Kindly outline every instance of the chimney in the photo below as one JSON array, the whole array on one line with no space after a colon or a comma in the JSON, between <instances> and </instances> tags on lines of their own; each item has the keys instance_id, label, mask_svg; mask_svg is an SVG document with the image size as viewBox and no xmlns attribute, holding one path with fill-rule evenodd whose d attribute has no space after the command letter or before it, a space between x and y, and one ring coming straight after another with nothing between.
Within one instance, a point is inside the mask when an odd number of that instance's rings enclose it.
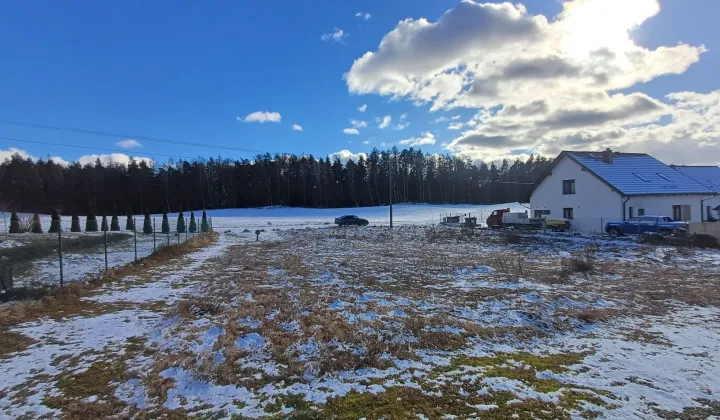
<instances>
[{"instance_id":1,"label":"chimney","mask_svg":"<svg viewBox=\"0 0 720 420\"><path fill-rule=\"evenodd\" d=\"M602 152L602 160L604 163L612 165L613 163L613 153L611 149L607 148L606 150Z\"/></svg>"}]
</instances>

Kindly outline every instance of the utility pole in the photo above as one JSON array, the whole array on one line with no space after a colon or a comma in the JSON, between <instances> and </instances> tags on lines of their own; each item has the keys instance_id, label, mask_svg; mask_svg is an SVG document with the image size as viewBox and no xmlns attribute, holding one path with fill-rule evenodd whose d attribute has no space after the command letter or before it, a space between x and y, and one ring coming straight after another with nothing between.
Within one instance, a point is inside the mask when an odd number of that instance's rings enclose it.
<instances>
[{"instance_id":1,"label":"utility pole","mask_svg":"<svg viewBox=\"0 0 720 420\"><path fill-rule=\"evenodd\" d=\"M390 225L390 229L394 228L393 227L393 206L392 208L393 202L393 184L392 161L392 157L389 162L389 207Z\"/></svg>"}]
</instances>

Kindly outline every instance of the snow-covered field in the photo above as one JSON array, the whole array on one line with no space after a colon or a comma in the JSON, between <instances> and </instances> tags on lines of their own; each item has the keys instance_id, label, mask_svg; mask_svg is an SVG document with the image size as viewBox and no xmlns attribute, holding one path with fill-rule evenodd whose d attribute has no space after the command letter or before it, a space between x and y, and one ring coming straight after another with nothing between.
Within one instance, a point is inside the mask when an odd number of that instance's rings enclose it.
<instances>
[{"instance_id":1,"label":"snow-covered field","mask_svg":"<svg viewBox=\"0 0 720 420\"><path fill-rule=\"evenodd\" d=\"M546 235L527 236L431 226L440 213L480 212L478 208L440 210L426 206L397 206L406 223L391 231L383 226L383 208L351 211L377 225L364 228L334 228L322 224L338 211L298 214L293 228L289 209L241 210L226 219L212 214L215 229L222 232L215 244L82 295L78 309L65 303L32 318L24 307L0 308L0 331L12 340L0 348L0 416L134 417L191 416L219 418L478 418L701 418L720 415L720 252L652 247L628 242ZM260 243L247 229L265 227Z\"/></svg>"}]
</instances>

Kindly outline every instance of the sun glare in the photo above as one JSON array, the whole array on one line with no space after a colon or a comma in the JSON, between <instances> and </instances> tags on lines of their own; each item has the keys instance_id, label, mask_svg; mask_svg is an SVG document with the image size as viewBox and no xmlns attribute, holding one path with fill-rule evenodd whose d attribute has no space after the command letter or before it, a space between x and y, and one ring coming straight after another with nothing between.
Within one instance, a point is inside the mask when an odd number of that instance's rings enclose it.
<instances>
[{"instance_id":1,"label":"sun glare","mask_svg":"<svg viewBox=\"0 0 720 420\"><path fill-rule=\"evenodd\" d=\"M660 11L660 6L657 0L577 0L566 3L557 23L564 30L564 36L561 47L565 53L575 56L584 56L593 51L604 48L617 53L623 53L632 48L633 44L629 32Z\"/></svg>"}]
</instances>

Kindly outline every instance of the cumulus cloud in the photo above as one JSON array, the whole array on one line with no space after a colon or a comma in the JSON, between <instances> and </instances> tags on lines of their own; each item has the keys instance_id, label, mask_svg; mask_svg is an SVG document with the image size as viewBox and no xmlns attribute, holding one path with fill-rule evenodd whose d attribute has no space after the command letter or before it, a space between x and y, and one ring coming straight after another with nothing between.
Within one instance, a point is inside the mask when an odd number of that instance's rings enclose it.
<instances>
[{"instance_id":1,"label":"cumulus cloud","mask_svg":"<svg viewBox=\"0 0 720 420\"><path fill-rule=\"evenodd\" d=\"M353 153L347 149L331 154L327 157L333 161L337 158L344 164L349 160L353 160L355 162L359 161L360 156L367 160L367 154L361 152L359 153Z\"/></svg>"},{"instance_id":2,"label":"cumulus cloud","mask_svg":"<svg viewBox=\"0 0 720 420\"><path fill-rule=\"evenodd\" d=\"M297 131L302 132L303 130L302 126L301 126L298 124L293 124L292 129L293 131Z\"/></svg>"},{"instance_id":3,"label":"cumulus cloud","mask_svg":"<svg viewBox=\"0 0 720 420\"><path fill-rule=\"evenodd\" d=\"M360 134L358 130L355 128L345 128L343 131L344 134L353 135L358 135Z\"/></svg>"},{"instance_id":4,"label":"cumulus cloud","mask_svg":"<svg viewBox=\"0 0 720 420\"><path fill-rule=\"evenodd\" d=\"M26 150L11 147L7 150L0 150L0 162L4 162L4 161L9 159L16 154L20 156L25 159L29 158L35 160L37 159L33 156L29 155Z\"/></svg>"},{"instance_id":5,"label":"cumulus cloud","mask_svg":"<svg viewBox=\"0 0 720 420\"><path fill-rule=\"evenodd\" d=\"M357 120L351 119L350 122L353 127L358 128L364 128L368 125L366 121Z\"/></svg>"},{"instance_id":6,"label":"cumulus cloud","mask_svg":"<svg viewBox=\"0 0 720 420\"><path fill-rule=\"evenodd\" d=\"M378 124L378 128L383 129L387 128L389 126L392 121L392 117L390 115L386 115L388 116L383 117L379 125Z\"/></svg>"},{"instance_id":7,"label":"cumulus cloud","mask_svg":"<svg viewBox=\"0 0 720 420\"><path fill-rule=\"evenodd\" d=\"M395 130L403 130L411 124L408 122L404 123L403 125L403 123L394 125L393 128Z\"/></svg>"},{"instance_id":8,"label":"cumulus cloud","mask_svg":"<svg viewBox=\"0 0 720 420\"><path fill-rule=\"evenodd\" d=\"M321 39L324 41L334 41L336 42L343 43L348 36L349 38L349 33L344 32L343 30L339 28L335 28L334 32L322 34Z\"/></svg>"},{"instance_id":9,"label":"cumulus cloud","mask_svg":"<svg viewBox=\"0 0 720 420\"><path fill-rule=\"evenodd\" d=\"M354 15L357 17L359 17L366 21L370 19L371 19L372 15L369 13L365 12L358 12Z\"/></svg>"},{"instance_id":10,"label":"cumulus cloud","mask_svg":"<svg viewBox=\"0 0 720 420\"><path fill-rule=\"evenodd\" d=\"M277 123L281 122L281 114L277 112L258 111L247 115L243 118L239 117L236 118L240 121L249 122L257 122L261 123L270 122Z\"/></svg>"},{"instance_id":11,"label":"cumulus cloud","mask_svg":"<svg viewBox=\"0 0 720 420\"><path fill-rule=\"evenodd\" d=\"M531 15L522 4L494 4L465 0L433 22L424 18L403 20L382 39L378 47L356 59L345 76L348 89L353 94L375 94L420 105L427 104L431 112L459 108L478 109L478 115L466 123L452 122L450 129L469 128L446 146L448 150L475 158L490 159L509 155L517 148L538 152L556 152L570 144L594 149L609 144L622 145L626 148L661 131L676 138L686 129L684 139L704 133L691 147L696 157L706 145L718 143L705 135L716 131L698 107L687 105L687 98L700 102L707 100L702 94L684 93L682 97L670 95L662 100L628 89L662 75L681 74L700 59L706 47L683 43L649 48L636 44L630 32L661 11L659 0L566 0L558 16ZM671 150L670 142L657 138L654 150ZM453 121L445 117L438 117L435 122ZM687 118L697 124L691 128L687 124Z\"/></svg>"},{"instance_id":12,"label":"cumulus cloud","mask_svg":"<svg viewBox=\"0 0 720 420\"><path fill-rule=\"evenodd\" d=\"M462 127L463 129L464 123L462 122L453 122L448 126L448 130L460 130Z\"/></svg>"},{"instance_id":13,"label":"cumulus cloud","mask_svg":"<svg viewBox=\"0 0 720 420\"><path fill-rule=\"evenodd\" d=\"M121 153L114 153L110 154L104 154L96 155L98 154L84 155L77 159L77 162L84 166L88 164L94 165L97 161L99 159L102 165L107 166L111 164L117 164L127 166L130 162L131 157ZM154 162L151 158L136 156L132 158L139 164L143 160L147 165L152 166Z\"/></svg>"},{"instance_id":14,"label":"cumulus cloud","mask_svg":"<svg viewBox=\"0 0 720 420\"><path fill-rule=\"evenodd\" d=\"M66 167L70 165L70 163L59 156L50 156L45 159L49 161L51 160L54 163L58 165Z\"/></svg>"},{"instance_id":15,"label":"cumulus cloud","mask_svg":"<svg viewBox=\"0 0 720 420\"><path fill-rule=\"evenodd\" d=\"M363 112L365 112L367 109L367 105L365 104L361 105L363 106L358 107L358 111Z\"/></svg>"},{"instance_id":16,"label":"cumulus cloud","mask_svg":"<svg viewBox=\"0 0 720 420\"><path fill-rule=\"evenodd\" d=\"M400 145L412 147L416 146L427 145L431 145L435 144L436 140L434 135L430 131L426 131L419 137L415 137L399 141Z\"/></svg>"},{"instance_id":17,"label":"cumulus cloud","mask_svg":"<svg viewBox=\"0 0 720 420\"><path fill-rule=\"evenodd\" d=\"M366 140L362 142L362 144L367 145L371 142L368 140Z\"/></svg>"},{"instance_id":18,"label":"cumulus cloud","mask_svg":"<svg viewBox=\"0 0 720 420\"><path fill-rule=\"evenodd\" d=\"M137 148L141 147L141 143L134 139L126 139L116 143L116 147L117 146L121 148Z\"/></svg>"},{"instance_id":19,"label":"cumulus cloud","mask_svg":"<svg viewBox=\"0 0 720 420\"><path fill-rule=\"evenodd\" d=\"M407 118L408 114L406 113L402 113L400 116L400 120L403 120Z\"/></svg>"}]
</instances>

